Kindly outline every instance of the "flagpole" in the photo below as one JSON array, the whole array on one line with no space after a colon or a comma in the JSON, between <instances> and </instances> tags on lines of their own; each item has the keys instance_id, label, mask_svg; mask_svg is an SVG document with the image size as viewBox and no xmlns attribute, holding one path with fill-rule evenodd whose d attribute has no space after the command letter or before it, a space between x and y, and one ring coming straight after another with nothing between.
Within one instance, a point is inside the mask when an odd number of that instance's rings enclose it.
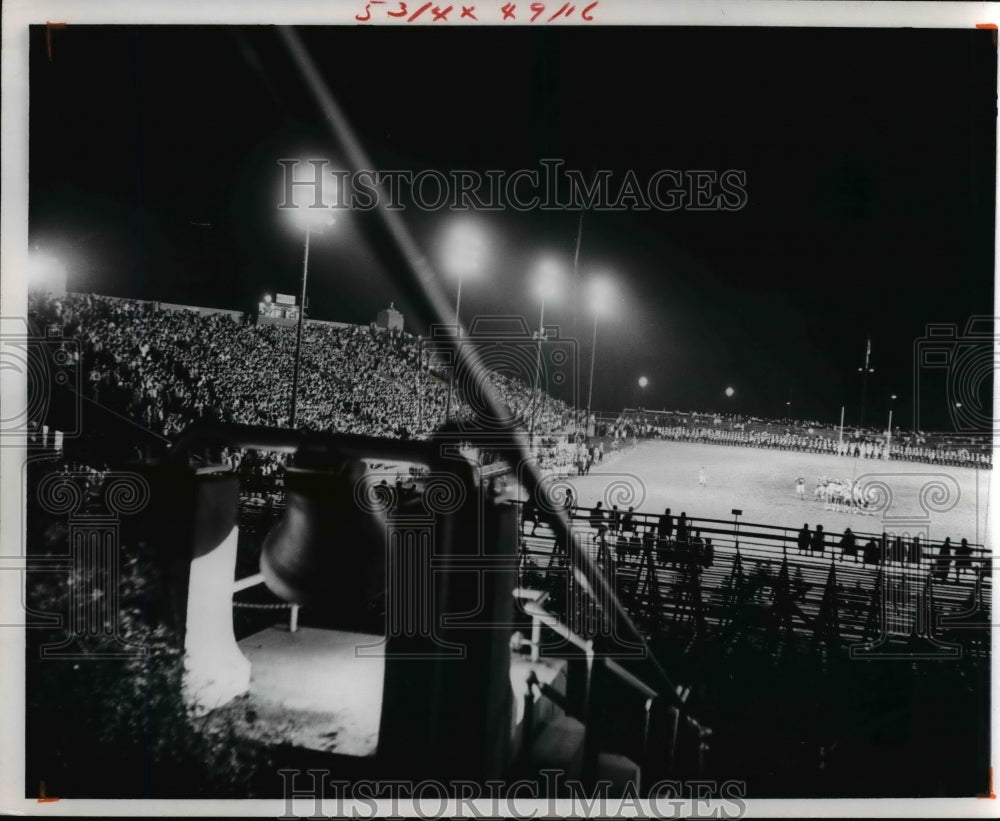
<instances>
[{"instance_id":1,"label":"flagpole","mask_svg":"<svg viewBox=\"0 0 1000 821\"><path fill-rule=\"evenodd\" d=\"M864 418L866 399L867 380L870 370L869 366L871 350L870 335L867 340L864 368L863 369L863 386L861 407L860 422L859 426L863 431L864 423Z\"/></svg>"}]
</instances>

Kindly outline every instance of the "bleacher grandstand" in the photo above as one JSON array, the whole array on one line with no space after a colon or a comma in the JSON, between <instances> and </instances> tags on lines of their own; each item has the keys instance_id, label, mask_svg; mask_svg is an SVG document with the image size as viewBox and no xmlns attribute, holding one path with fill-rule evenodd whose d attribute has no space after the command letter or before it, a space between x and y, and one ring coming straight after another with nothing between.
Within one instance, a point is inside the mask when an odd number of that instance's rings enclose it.
<instances>
[{"instance_id":1,"label":"bleacher grandstand","mask_svg":"<svg viewBox=\"0 0 1000 821\"><path fill-rule=\"evenodd\" d=\"M624 410L621 414L605 418L600 424L601 432L624 438L657 438L674 441L694 441L715 444L834 454L851 458L886 459L989 469L992 463L992 436L893 431L890 437L887 432L868 428L840 430L834 424L788 419L774 420L728 415L675 411Z\"/></svg>"},{"instance_id":2,"label":"bleacher grandstand","mask_svg":"<svg viewBox=\"0 0 1000 821\"><path fill-rule=\"evenodd\" d=\"M290 411L290 376L294 360L295 328L234 322L230 312L202 312L144 302L87 295L69 295L63 298L32 297L31 314L47 327L59 326L63 340L76 342L86 396L160 434L171 435L206 417L232 422L278 426L287 425ZM304 428L406 438L426 433L445 421L448 380L425 359L417 337L397 331L314 323L306 325L303 344L303 374L298 416ZM571 427L574 409L543 394L534 414L539 432L561 432ZM529 415L532 390L522 383L496 372L492 382L517 418ZM467 419L469 408L459 401L453 416Z\"/></svg>"}]
</instances>

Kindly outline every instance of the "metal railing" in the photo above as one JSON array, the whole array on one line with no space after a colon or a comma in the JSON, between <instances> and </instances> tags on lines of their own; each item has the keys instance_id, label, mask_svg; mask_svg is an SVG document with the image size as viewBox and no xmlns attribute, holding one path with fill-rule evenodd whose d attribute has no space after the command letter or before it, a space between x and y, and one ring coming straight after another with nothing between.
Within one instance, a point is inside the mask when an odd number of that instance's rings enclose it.
<instances>
[{"instance_id":1,"label":"metal railing","mask_svg":"<svg viewBox=\"0 0 1000 821\"><path fill-rule=\"evenodd\" d=\"M643 624L650 635L660 626L686 621L733 630L753 629L753 616L773 609L779 597L793 629L815 633L825 626L847 642L869 640L878 633L904 638L920 627L922 597L932 600L935 612L934 628L956 623L975 624L974 612L987 612L991 598L992 556L982 545L971 545L968 557L940 556L941 540L921 542L920 557L912 555L912 539L901 540L870 533L856 533L856 554L844 555L836 543L826 542L823 551L799 550L799 530L779 526L697 518L689 519L688 539L651 539L646 535L657 528L658 515L633 513L635 535L609 532L601 540L587 510L573 510L574 538L613 581L616 593L626 600L632 615ZM561 550L544 528L533 537L522 521L522 584L544 584L557 591L565 574ZM876 549L865 556L865 543L871 539ZM832 586L834 602L827 601Z\"/></svg>"},{"instance_id":2,"label":"metal railing","mask_svg":"<svg viewBox=\"0 0 1000 821\"><path fill-rule=\"evenodd\" d=\"M564 712L579 719L584 725L583 756L583 779L591 783L596 779L602 748L608 740L605 732L606 714L598 705L609 701L609 691L618 684L639 698L641 730L633 735L641 739L638 750L628 750L642 773L642 782L657 776L683 774L693 777L703 774L712 731L700 723L691 715L686 703L687 690L670 682L662 689L655 689L611 657L597 654L593 639L584 639L545 608L546 594L529 597L521 590L524 611L532 618L531 659L536 662L542 655L541 632L544 627L566 642L572 650L568 658L573 659L574 653L582 663L570 668L569 676L577 676L577 681L567 679L567 691L577 693L576 699L539 680L533 669L526 678L526 683L521 757L523 766L530 762L530 749L534 740L533 711L537 698L548 698ZM693 741L692 748L678 752L680 733L685 728ZM613 702L620 710L623 699L613 698Z\"/></svg>"}]
</instances>

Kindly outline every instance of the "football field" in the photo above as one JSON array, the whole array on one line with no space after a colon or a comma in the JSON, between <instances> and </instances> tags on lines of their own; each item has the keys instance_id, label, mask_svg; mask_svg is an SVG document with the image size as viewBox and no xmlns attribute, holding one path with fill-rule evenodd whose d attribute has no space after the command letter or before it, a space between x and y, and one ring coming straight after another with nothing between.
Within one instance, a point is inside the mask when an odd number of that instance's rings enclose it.
<instances>
[{"instance_id":1,"label":"football field","mask_svg":"<svg viewBox=\"0 0 1000 821\"><path fill-rule=\"evenodd\" d=\"M921 532L933 540L969 538L970 543L991 546L986 539L990 521L989 496L991 471L920 463L857 459L831 455L679 442L646 441L617 453L611 452L584 477L571 476L568 481L576 488L579 507L591 507L600 499L608 508L617 503L622 510L633 504L637 511L660 514L668 506L674 515L684 512L690 517L732 520L732 508L742 509L741 523L760 523L797 528L822 524L827 532L840 533L848 526L856 532ZM872 502L870 514L830 510L813 496L820 477L859 481ZM796 497L795 482L800 475L806 480L805 500ZM705 486L699 484L704 472Z\"/></svg>"}]
</instances>

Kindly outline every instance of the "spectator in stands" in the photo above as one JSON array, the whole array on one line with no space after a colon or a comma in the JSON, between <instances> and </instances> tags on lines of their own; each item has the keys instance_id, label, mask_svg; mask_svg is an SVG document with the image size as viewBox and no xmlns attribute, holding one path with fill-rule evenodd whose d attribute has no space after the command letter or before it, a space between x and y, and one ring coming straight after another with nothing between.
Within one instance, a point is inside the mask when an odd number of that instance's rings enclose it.
<instances>
[{"instance_id":1,"label":"spectator in stands","mask_svg":"<svg viewBox=\"0 0 1000 821\"><path fill-rule=\"evenodd\" d=\"M670 508L666 508L664 514L659 518L658 525L658 535L661 541L668 543L671 539L673 535L674 527L673 519Z\"/></svg>"},{"instance_id":2,"label":"spectator in stands","mask_svg":"<svg viewBox=\"0 0 1000 821\"><path fill-rule=\"evenodd\" d=\"M656 541L655 528L651 527L647 527L643 535L643 561L648 563L651 573L654 563L654 550L656 546Z\"/></svg>"},{"instance_id":3,"label":"spectator in stands","mask_svg":"<svg viewBox=\"0 0 1000 821\"><path fill-rule=\"evenodd\" d=\"M816 529L812 535L810 543L810 550L814 553L822 554L825 550L825 540L823 528L822 524L817 524Z\"/></svg>"},{"instance_id":4,"label":"spectator in stands","mask_svg":"<svg viewBox=\"0 0 1000 821\"><path fill-rule=\"evenodd\" d=\"M626 561L628 546L628 541L623 534L619 533L616 540L616 558L619 565L623 565Z\"/></svg>"},{"instance_id":5,"label":"spectator in stands","mask_svg":"<svg viewBox=\"0 0 1000 821\"><path fill-rule=\"evenodd\" d=\"M612 533L616 535L621 531L621 514L617 505L613 505L611 515L610 528Z\"/></svg>"},{"instance_id":6,"label":"spectator in stands","mask_svg":"<svg viewBox=\"0 0 1000 821\"><path fill-rule=\"evenodd\" d=\"M849 527L845 529L840 542L841 553L840 558L841 561L847 556L853 557L855 562L857 562L857 546L855 536Z\"/></svg>"},{"instance_id":7,"label":"spectator in stands","mask_svg":"<svg viewBox=\"0 0 1000 821\"><path fill-rule=\"evenodd\" d=\"M522 506L521 526L522 532L528 522L532 522L532 530L530 535L535 536L539 522L539 515L538 508L533 499L533 495L529 494Z\"/></svg>"},{"instance_id":8,"label":"spectator in stands","mask_svg":"<svg viewBox=\"0 0 1000 821\"><path fill-rule=\"evenodd\" d=\"M748 596L750 600L756 602L762 600L771 581L770 562L764 561L758 561L754 563L754 568L750 575L748 582Z\"/></svg>"},{"instance_id":9,"label":"spectator in stands","mask_svg":"<svg viewBox=\"0 0 1000 821\"><path fill-rule=\"evenodd\" d=\"M602 501L598 501L593 509L591 510L589 519L591 527L595 529L597 533L596 538L603 544L604 537L607 531L607 526L605 513Z\"/></svg>"},{"instance_id":10,"label":"spectator in stands","mask_svg":"<svg viewBox=\"0 0 1000 821\"><path fill-rule=\"evenodd\" d=\"M952 550L950 537L947 537L941 547L937 558L935 562L934 572L934 576L941 581L946 581L949 575L952 562Z\"/></svg>"},{"instance_id":11,"label":"spectator in stands","mask_svg":"<svg viewBox=\"0 0 1000 821\"><path fill-rule=\"evenodd\" d=\"M668 563L671 554L669 541L661 537L658 537L656 543L656 551L657 565L664 566Z\"/></svg>"},{"instance_id":12,"label":"spectator in stands","mask_svg":"<svg viewBox=\"0 0 1000 821\"><path fill-rule=\"evenodd\" d=\"M798 554L803 555L808 553L811 540L811 535L809 529L808 523L805 523L798 534L797 543Z\"/></svg>"},{"instance_id":13,"label":"spectator in stands","mask_svg":"<svg viewBox=\"0 0 1000 821\"><path fill-rule=\"evenodd\" d=\"M706 538L702 558L702 567L709 568L714 565L714 549L711 538Z\"/></svg>"},{"instance_id":14,"label":"spectator in stands","mask_svg":"<svg viewBox=\"0 0 1000 821\"><path fill-rule=\"evenodd\" d=\"M694 530L693 535L690 541L690 556L692 561L699 563L703 552L704 544L700 534L700 530Z\"/></svg>"},{"instance_id":15,"label":"spectator in stands","mask_svg":"<svg viewBox=\"0 0 1000 821\"><path fill-rule=\"evenodd\" d=\"M902 564L904 562L906 554L904 546L903 539L901 534L897 534L894 538L892 548L892 561Z\"/></svg>"},{"instance_id":16,"label":"spectator in stands","mask_svg":"<svg viewBox=\"0 0 1000 821\"><path fill-rule=\"evenodd\" d=\"M955 549L955 557L956 581L960 583L964 574L967 569L974 575L972 564L972 557L973 551L966 538L963 538Z\"/></svg>"},{"instance_id":17,"label":"spectator in stands","mask_svg":"<svg viewBox=\"0 0 1000 821\"><path fill-rule=\"evenodd\" d=\"M624 533L636 533L636 524L634 518L634 507L630 506L627 513L622 517L621 530Z\"/></svg>"},{"instance_id":18,"label":"spectator in stands","mask_svg":"<svg viewBox=\"0 0 1000 821\"><path fill-rule=\"evenodd\" d=\"M919 535L914 535L910 543L908 553L908 560L910 564L919 565L922 560L922 550Z\"/></svg>"},{"instance_id":19,"label":"spectator in stands","mask_svg":"<svg viewBox=\"0 0 1000 821\"><path fill-rule=\"evenodd\" d=\"M677 520L676 531L676 539L679 546L683 547L687 544L689 524L686 516L686 512L682 512Z\"/></svg>"},{"instance_id":20,"label":"spectator in stands","mask_svg":"<svg viewBox=\"0 0 1000 821\"><path fill-rule=\"evenodd\" d=\"M869 538L868 542L865 544L863 552L863 563L867 565L872 564L876 565L879 564L880 558L880 554L879 547L874 538Z\"/></svg>"}]
</instances>

